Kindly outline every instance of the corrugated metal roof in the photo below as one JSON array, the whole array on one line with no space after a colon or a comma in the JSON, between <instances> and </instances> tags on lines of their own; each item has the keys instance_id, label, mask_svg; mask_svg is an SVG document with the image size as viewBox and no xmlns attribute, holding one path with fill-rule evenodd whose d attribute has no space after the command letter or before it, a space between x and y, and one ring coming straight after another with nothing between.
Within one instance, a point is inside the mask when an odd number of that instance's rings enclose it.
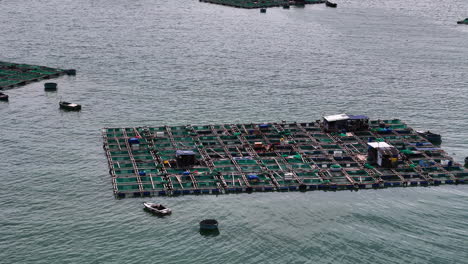
<instances>
[{"instance_id":1,"label":"corrugated metal roof","mask_svg":"<svg viewBox=\"0 0 468 264\"><path fill-rule=\"evenodd\" d=\"M368 142L367 144L373 148L393 148L393 146L385 142Z\"/></svg>"},{"instance_id":2,"label":"corrugated metal roof","mask_svg":"<svg viewBox=\"0 0 468 264\"><path fill-rule=\"evenodd\" d=\"M334 115L326 116L322 117L328 122L331 122L336 121L345 120L349 119L349 116L348 115L343 113L343 114Z\"/></svg>"}]
</instances>

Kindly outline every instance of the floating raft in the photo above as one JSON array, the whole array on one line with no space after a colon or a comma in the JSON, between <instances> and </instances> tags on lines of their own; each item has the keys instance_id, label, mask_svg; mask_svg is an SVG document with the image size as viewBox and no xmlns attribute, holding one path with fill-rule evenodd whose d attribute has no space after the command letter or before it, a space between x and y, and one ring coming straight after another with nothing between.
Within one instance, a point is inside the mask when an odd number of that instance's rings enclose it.
<instances>
[{"instance_id":1,"label":"floating raft","mask_svg":"<svg viewBox=\"0 0 468 264\"><path fill-rule=\"evenodd\" d=\"M283 6L296 5L315 4L326 3L322 0L301 0L303 1L298 0L294 1L282 0L200 0L200 2L204 2L223 5L235 7L240 8L245 8L249 9L256 8L261 8L274 7Z\"/></svg>"},{"instance_id":2,"label":"floating raft","mask_svg":"<svg viewBox=\"0 0 468 264\"><path fill-rule=\"evenodd\" d=\"M65 74L74 75L75 71L73 70L65 70L52 68L48 67L31 65L23 64L19 64L0 61L0 90L10 89L46 79L56 78L60 76Z\"/></svg>"},{"instance_id":3,"label":"floating raft","mask_svg":"<svg viewBox=\"0 0 468 264\"><path fill-rule=\"evenodd\" d=\"M115 196L119 198L164 195L239 193L243 192L333 190L351 190L405 186L424 186L444 184L462 184L468 179L468 171L446 154L442 149L432 144L398 119L369 121L364 127L355 127L353 132L333 131L334 119L328 122L325 120L308 123L229 124L221 125L144 127L124 128L103 128L104 149L107 156Z\"/></svg>"}]
</instances>

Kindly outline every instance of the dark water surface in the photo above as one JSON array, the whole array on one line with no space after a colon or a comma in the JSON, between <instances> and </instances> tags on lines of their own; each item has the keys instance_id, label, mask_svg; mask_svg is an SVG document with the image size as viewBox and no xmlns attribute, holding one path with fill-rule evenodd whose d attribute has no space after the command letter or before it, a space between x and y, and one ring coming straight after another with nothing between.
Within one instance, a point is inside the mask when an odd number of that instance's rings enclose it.
<instances>
[{"instance_id":1,"label":"dark water surface","mask_svg":"<svg viewBox=\"0 0 468 264\"><path fill-rule=\"evenodd\" d=\"M0 60L78 69L77 77L60 77L58 93L44 93L42 82L7 91L11 98L9 103L0 103L0 263L344 263L468 263L468 186L448 186L340 192L275 193L212 196L188 196L173 198L153 198L173 208L173 215L165 218L152 217L142 210L143 199L114 200L99 129L108 126L167 125L273 121L312 121L324 115L344 112L368 115L372 118L400 118L417 129L430 129L443 135L443 147L460 163L468 154L467 97L468 75L468 27L455 22L468 16L468 2L463 0L338 1L337 10L318 5L287 9L271 8L266 13L201 3L195 0L139 0L133 1L111 0L2 0L0 4ZM200 236L197 222L210 216L219 220L221 233L215 237ZM59 98L83 104L81 113L58 111Z\"/></svg>"}]
</instances>

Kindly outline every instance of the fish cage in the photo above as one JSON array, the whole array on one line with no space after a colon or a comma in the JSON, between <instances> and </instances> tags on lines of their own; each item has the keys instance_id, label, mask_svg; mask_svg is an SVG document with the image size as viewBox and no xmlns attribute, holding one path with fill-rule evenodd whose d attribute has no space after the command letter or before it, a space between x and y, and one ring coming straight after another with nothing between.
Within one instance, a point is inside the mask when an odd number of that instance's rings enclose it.
<instances>
[{"instance_id":1,"label":"fish cage","mask_svg":"<svg viewBox=\"0 0 468 264\"><path fill-rule=\"evenodd\" d=\"M43 80L56 78L63 75L75 75L77 70L70 69L66 70L34 65L12 63L8 62L4 62L0 61L0 90L4 90L26 85L27 84Z\"/></svg>"},{"instance_id":2,"label":"fish cage","mask_svg":"<svg viewBox=\"0 0 468 264\"><path fill-rule=\"evenodd\" d=\"M434 145L400 120L368 120L368 126L345 127L339 131L329 132L323 121L307 122L292 122L210 125L198 125L116 128L103 128L102 134L115 196L119 198L165 195L170 196L192 194L220 194L250 192L282 191L335 190L354 190L376 188L422 186L445 184L462 184L468 177L468 170L456 162L439 147Z\"/></svg>"}]
</instances>

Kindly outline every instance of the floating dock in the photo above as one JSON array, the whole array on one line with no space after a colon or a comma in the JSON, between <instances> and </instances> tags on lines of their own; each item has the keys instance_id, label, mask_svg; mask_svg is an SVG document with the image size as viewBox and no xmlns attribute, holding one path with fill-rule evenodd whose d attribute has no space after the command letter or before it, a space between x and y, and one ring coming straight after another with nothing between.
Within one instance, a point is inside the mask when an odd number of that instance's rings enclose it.
<instances>
[{"instance_id":1,"label":"floating dock","mask_svg":"<svg viewBox=\"0 0 468 264\"><path fill-rule=\"evenodd\" d=\"M5 62L0 61L0 90L4 90L26 85L33 82L37 82L42 80L56 78L62 75L75 75L76 71L74 70L68 70L58 69L42 66L30 65L24 64L20 64Z\"/></svg>"},{"instance_id":2,"label":"floating dock","mask_svg":"<svg viewBox=\"0 0 468 264\"><path fill-rule=\"evenodd\" d=\"M369 121L367 117L342 115L336 115L308 123L290 123L228 124L220 125L144 127L124 128L104 128L102 132L114 193L117 198L168 195L240 193L245 192L333 190L354 190L376 188L437 185L442 184L463 184L468 178L468 171L450 157L439 147L431 143L417 132L398 119Z\"/></svg>"},{"instance_id":3,"label":"floating dock","mask_svg":"<svg viewBox=\"0 0 468 264\"><path fill-rule=\"evenodd\" d=\"M204 2L209 3L230 6L240 8L245 8L249 9L256 8L266 8L271 7L288 6L292 5L293 6L302 6L306 4L315 4L326 3L322 0L298 0L294 1L284 0L200 0L200 2Z\"/></svg>"}]
</instances>

